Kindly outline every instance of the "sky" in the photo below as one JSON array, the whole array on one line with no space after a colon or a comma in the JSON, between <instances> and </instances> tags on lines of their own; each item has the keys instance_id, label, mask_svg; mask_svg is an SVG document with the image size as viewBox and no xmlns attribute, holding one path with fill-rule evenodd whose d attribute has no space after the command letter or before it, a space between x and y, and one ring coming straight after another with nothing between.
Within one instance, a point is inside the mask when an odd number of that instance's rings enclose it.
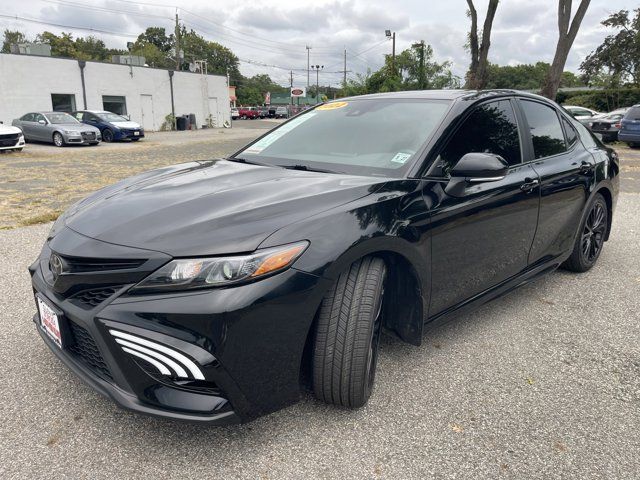
<instances>
[{"instance_id":1,"label":"sky","mask_svg":"<svg viewBox=\"0 0 640 480\"><path fill-rule=\"evenodd\" d=\"M265 72L278 83L288 86L291 69L295 86L305 86L307 82L307 45L312 65L321 65L320 84L339 86L342 79L343 57L346 48L349 79L370 69L374 71L384 64L384 53L391 53L391 41L385 37L385 30L396 31L396 52L410 47L412 43L423 40L432 46L436 61L451 61L454 74L463 77L469 62L465 46L469 23L466 0L431 1L427 0L267 0L192 0L187 2L176 0L0 0L0 29L21 30L31 37L44 30L72 32L76 36L96 35L110 47L123 48L148 26L163 26L172 31L176 12L182 22L209 40L216 41L231 49L240 59L240 71L247 76ZM557 0L501 0L492 29L490 61L501 65L552 61L557 39ZM619 10L637 8L637 0L592 0L566 64L566 70L577 72L581 62L611 32L599 23L610 14ZM475 0L480 22L484 20L488 0ZM27 22L14 16L60 25L56 26ZM315 83L315 72L311 72L311 84ZM580 1L574 0L574 11Z\"/></svg>"}]
</instances>

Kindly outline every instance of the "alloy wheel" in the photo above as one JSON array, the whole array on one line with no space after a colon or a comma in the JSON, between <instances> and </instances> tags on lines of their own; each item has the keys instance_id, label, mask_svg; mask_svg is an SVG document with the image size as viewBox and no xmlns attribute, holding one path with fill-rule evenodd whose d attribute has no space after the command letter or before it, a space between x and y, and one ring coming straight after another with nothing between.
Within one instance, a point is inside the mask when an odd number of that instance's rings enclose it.
<instances>
[{"instance_id":1,"label":"alloy wheel","mask_svg":"<svg viewBox=\"0 0 640 480\"><path fill-rule=\"evenodd\" d=\"M369 347L367 368L366 372L367 376L367 383L366 387L368 392L370 392L373 386L375 378L380 338L381 336L382 326L384 291L384 283L380 293L378 308L373 324L371 341Z\"/></svg>"},{"instance_id":2,"label":"alloy wheel","mask_svg":"<svg viewBox=\"0 0 640 480\"><path fill-rule=\"evenodd\" d=\"M581 239L581 250L584 260L589 263L593 263L598 257L602 249L607 227L607 217L606 206L597 200L592 207L586 219Z\"/></svg>"},{"instance_id":3,"label":"alloy wheel","mask_svg":"<svg viewBox=\"0 0 640 480\"><path fill-rule=\"evenodd\" d=\"M64 140L61 134L57 132L55 132L53 137L54 143L57 147L62 147L64 143Z\"/></svg>"}]
</instances>

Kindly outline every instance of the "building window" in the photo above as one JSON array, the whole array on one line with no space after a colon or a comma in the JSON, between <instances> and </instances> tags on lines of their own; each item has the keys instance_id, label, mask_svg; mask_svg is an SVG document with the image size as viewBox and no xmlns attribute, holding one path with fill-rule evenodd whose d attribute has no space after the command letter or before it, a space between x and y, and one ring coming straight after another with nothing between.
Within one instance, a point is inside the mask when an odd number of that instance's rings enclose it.
<instances>
[{"instance_id":1,"label":"building window","mask_svg":"<svg viewBox=\"0 0 640 480\"><path fill-rule=\"evenodd\" d=\"M107 96L103 96L103 107L105 111L111 112L120 115L125 116L127 115L126 100L126 96Z\"/></svg>"},{"instance_id":2,"label":"building window","mask_svg":"<svg viewBox=\"0 0 640 480\"><path fill-rule=\"evenodd\" d=\"M52 104L52 111L71 112L76 110L75 94L51 94Z\"/></svg>"}]
</instances>

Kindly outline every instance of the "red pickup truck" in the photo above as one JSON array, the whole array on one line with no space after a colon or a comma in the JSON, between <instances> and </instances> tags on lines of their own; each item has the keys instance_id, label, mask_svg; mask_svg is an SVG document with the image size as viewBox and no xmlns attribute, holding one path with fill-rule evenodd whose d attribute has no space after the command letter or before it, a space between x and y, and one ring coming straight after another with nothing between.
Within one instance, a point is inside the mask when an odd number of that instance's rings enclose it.
<instances>
[{"instance_id":1,"label":"red pickup truck","mask_svg":"<svg viewBox=\"0 0 640 480\"><path fill-rule=\"evenodd\" d=\"M259 110L255 107L239 107L238 110L239 115L240 119L254 119L259 117Z\"/></svg>"}]
</instances>

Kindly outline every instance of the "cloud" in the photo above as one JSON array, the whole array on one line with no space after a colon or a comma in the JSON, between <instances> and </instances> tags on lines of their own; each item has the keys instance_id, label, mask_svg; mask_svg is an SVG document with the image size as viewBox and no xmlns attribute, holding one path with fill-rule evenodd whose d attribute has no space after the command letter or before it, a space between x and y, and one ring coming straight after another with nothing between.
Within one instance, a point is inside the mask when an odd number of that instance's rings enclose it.
<instances>
[{"instance_id":1,"label":"cloud","mask_svg":"<svg viewBox=\"0 0 640 480\"><path fill-rule=\"evenodd\" d=\"M241 63L241 70L246 76L265 72L281 83L288 84L289 70L293 70L295 83L306 84L307 45L311 45L310 57L313 64L326 65L320 77L336 85L343 76L335 71L342 70L343 50L347 48L347 68L355 74L380 67L391 50L391 43L385 41L384 30L389 29L397 32L397 53L407 48L415 41L424 40L433 47L436 61L452 61L454 73L463 77L470 61L465 46L470 21L465 14L467 7L465 0L451 0L447 2L426 2L422 0L316 0L312 3L295 0L260 0L249 2L234 0L191 0L185 10L178 9L182 21L208 39L216 41L232 49L240 58L283 67L277 68ZM493 30L490 61L500 64L532 63L538 61L551 61L557 39L556 0L510 0L499 3ZM56 23L126 33L139 33L149 26L162 26L171 32L176 0L154 0L154 6L99 0L81 5L117 10L121 12L98 11L66 5L46 4L38 0L3 3L3 14L29 17ZM612 11L635 8L638 0L616 0L615 7L610 0L592 0L591 4L567 62L567 69L576 71L581 61L602 42L608 31L599 24ZM0 28L20 29L32 36L46 29L56 33L73 30L0 18ZM123 48L131 38L95 33L110 47ZM486 11L486 0L476 0L476 6L482 22ZM92 33L77 29L73 36L84 36Z\"/></svg>"}]
</instances>

